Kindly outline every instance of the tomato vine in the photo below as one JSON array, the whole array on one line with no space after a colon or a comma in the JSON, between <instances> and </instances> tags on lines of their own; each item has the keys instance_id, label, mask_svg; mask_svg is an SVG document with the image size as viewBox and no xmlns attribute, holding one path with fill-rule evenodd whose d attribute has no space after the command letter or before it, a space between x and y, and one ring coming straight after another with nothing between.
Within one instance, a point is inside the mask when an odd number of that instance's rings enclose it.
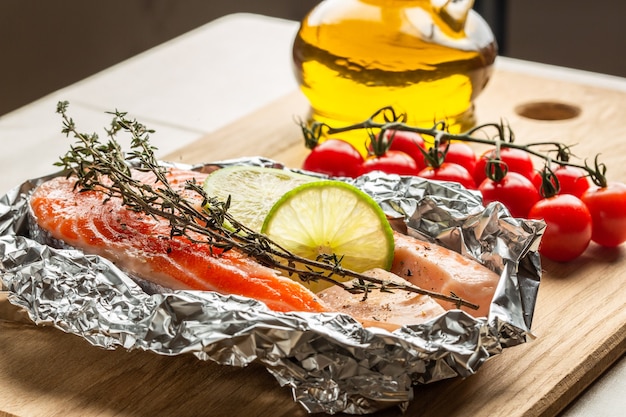
<instances>
[{"instance_id":1,"label":"tomato vine","mask_svg":"<svg viewBox=\"0 0 626 417\"><path fill-rule=\"evenodd\" d=\"M431 151L420 149L424 156L431 166L439 166L445 158L446 149L445 144L454 141L466 142L494 146L496 150L496 154L492 161L492 167L487 172L490 178L496 180L506 174L506 168L501 165L500 153L502 148L509 148L521 150L533 156L545 160L548 171L551 163L579 168L585 173L594 184L600 187L606 187L607 183L606 174L607 166L599 161L599 154L595 157L593 167L586 163L578 164L571 161L571 146L555 141L548 141L525 144L516 144L514 133L510 126L503 121L496 123L485 123L458 134L450 133L445 122L437 122L430 128L413 126L406 124L406 114L397 112L391 105L380 109L367 119L361 122L341 127L334 127L322 122L314 121L309 124L301 121L300 125L305 138L305 145L310 149L314 148L322 138L339 135L346 132L357 130L365 130L371 141L373 152L377 155L382 155L389 147L393 141L393 135L384 135L388 131L401 131L414 132L432 139L433 146ZM495 130L495 134L489 135L487 130ZM537 150L540 148L552 148L545 151ZM384 137L390 139L380 140Z\"/></svg>"}]
</instances>

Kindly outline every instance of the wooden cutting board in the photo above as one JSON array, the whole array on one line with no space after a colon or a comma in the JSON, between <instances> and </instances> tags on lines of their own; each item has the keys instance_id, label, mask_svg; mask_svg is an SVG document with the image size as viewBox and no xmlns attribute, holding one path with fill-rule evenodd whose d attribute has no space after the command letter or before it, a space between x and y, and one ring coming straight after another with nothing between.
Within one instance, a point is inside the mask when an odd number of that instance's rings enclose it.
<instances>
[{"instance_id":1,"label":"wooden cutting board","mask_svg":"<svg viewBox=\"0 0 626 417\"><path fill-rule=\"evenodd\" d=\"M305 416L306 412L292 401L290 390L283 388L260 366L254 365L242 369L201 362L191 355L166 357L147 352L107 351L91 346L80 338L49 327L34 327L21 312L0 296L0 416L226 416L239 415L262 416ZM626 247L604 249L592 244L585 254L573 262L562 264L546 261L533 325L534 341L505 351L487 362L476 375L463 379L453 379L417 388L407 415L434 416L552 416L557 414L626 351ZM626 123L624 116L626 93L497 70L485 92L476 103L479 122L509 121L519 142L558 140L575 146L575 155L589 157L599 153L609 168L609 179L626 182ZM270 157L296 168L306 155L295 117L306 117L307 104L299 92L294 92L251 115L195 142L163 159L193 163L256 155ZM577 117L564 120L536 120L523 117L516 112L518 106L544 101L536 107L540 117L555 118L565 104L581 111ZM399 416L397 408L378 413L376 417Z\"/></svg>"}]
</instances>

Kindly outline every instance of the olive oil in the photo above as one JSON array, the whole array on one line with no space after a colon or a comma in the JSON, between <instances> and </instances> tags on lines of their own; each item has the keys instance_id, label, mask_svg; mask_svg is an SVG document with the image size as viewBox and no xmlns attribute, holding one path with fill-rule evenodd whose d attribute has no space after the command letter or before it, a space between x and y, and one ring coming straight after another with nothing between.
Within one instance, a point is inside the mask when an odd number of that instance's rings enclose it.
<instances>
[{"instance_id":1,"label":"olive oil","mask_svg":"<svg viewBox=\"0 0 626 417\"><path fill-rule=\"evenodd\" d=\"M408 116L407 123L430 128L436 122L445 121L451 132L465 131L475 124L473 101L486 85L491 73L497 48L493 34L483 19L471 9L472 1L443 2L435 0L326 0L317 5L304 19L294 40L293 49L294 72L301 89L311 104L311 118L335 126L343 126L365 120L377 110L389 105ZM362 150L365 139L360 136L346 139Z\"/></svg>"}]
</instances>

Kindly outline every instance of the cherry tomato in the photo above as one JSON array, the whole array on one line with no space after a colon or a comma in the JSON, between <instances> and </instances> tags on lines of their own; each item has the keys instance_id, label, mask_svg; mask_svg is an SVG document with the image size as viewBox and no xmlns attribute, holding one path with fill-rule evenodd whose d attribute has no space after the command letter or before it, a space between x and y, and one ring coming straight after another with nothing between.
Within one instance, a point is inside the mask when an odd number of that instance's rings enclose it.
<instances>
[{"instance_id":1,"label":"cherry tomato","mask_svg":"<svg viewBox=\"0 0 626 417\"><path fill-rule=\"evenodd\" d=\"M591 186L581 197L582 200L588 207L592 217L592 240L600 245L610 247L615 247L626 241L626 184L615 182L609 182L606 187Z\"/></svg>"},{"instance_id":2,"label":"cherry tomato","mask_svg":"<svg viewBox=\"0 0 626 417\"><path fill-rule=\"evenodd\" d=\"M560 190L559 194L570 194L580 198L590 185L588 178L585 176L586 172L579 168L565 165L560 165L552 171L559 181Z\"/></svg>"},{"instance_id":3,"label":"cherry tomato","mask_svg":"<svg viewBox=\"0 0 626 417\"><path fill-rule=\"evenodd\" d=\"M386 131L385 136L387 140L391 140L389 150L400 151L406 153L415 160L419 171L427 166L423 153L418 148L425 149L426 146L423 138L418 132L400 131Z\"/></svg>"},{"instance_id":4,"label":"cherry tomato","mask_svg":"<svg viewBox=\"0 0 626 417\"><path fill-rule=\"evenodd\" d=\"M347 142L337 139L328 139L314 147L305 160L302 167L303 169L328 175L338 177L344 176L353 178L359 175L363 161L362 155L351 145Z\"/></svg>"},{"instance_id":5,"label":"cherry tomato","mask_svg":"<svg viewBox=\"0 0 626 417\"><path fill-rule=\"evenodd\" d=\"M530 178L532 182L538 191L541 191L542 181L543 181L541 172L536 170L533 173L532 177Z\"/></svg>"},{"instance_id":6,"label":"cherry tomato","mask_svg":"<svg viewBox=\"0 0 626 417\"><path fill-rule=\"evenodd\" d=\"M500 159L507 164L509 172L515 172L520 174L532 180L535 172L532 160L529 154L523 150L519 149L502 147L500 150ZM483 152L477 160L475 169L473 174L476 184L481 184L483 180L487 177L485 170L486 166L488 160L495 158L495 148Z\"/></svg>"},{"instance_id":7,"label":"cherry tomato","mask_svg":"<svg viewBox=\"0 0 626 417\"><path fill-rule=\"evenodd\" d=\"M483 203L485 206L492 202L497 201L501 202L509 211L513 217L520 218L526 218L532 206L540 200L539 192L531 181L524 176L516 172L508 172L501 181L494 181L488 178L484 180L477 188L482 193L483 199Z\"/></svg>"},{"instance_id":8,"label":"cherry tomato","mask_svg":"<svg viewBox=\"0 0 626 417\"><path fill-rule=\"evenodd\" d=\"M464 167L471 174L473 174L475 170L477 157L473 149L465 143L459 142L451 142L449 144L445 158L445 162L455 163ZM442 151L446 148L446 144L441 144L440 147Z\"/></svg>"},{"instance_id":9,"label":"cherry tomato","mask_svg":"<svg viewBox=\"0 0 626 417\"><path fill-rule=\"evenodd\" d=\"M592 231L592 218L588 208L579 198L568 194L561 194L538 201L530 210L528 217L534 219L544 219L546 226L539 247L540 254L553 261L564 262L572 260L581 255L586 249L591 241Z\"/></svg>"},{"instance_id":10,"label":"cherry tomato","mask_svg":"<svg viewBox=\"0 0 626 417\"><path fill-rule=\"evenodd\" d=\"M438 167L426 167L417 174L420 177L434 180L458 182L466 188L471 189L476 189L476 185L470 173L462 166L454 163L445 162Z\"/></svg>"},{"instance_id":11,"label":"cherry tomato","mask_svg":"<svg viewBox=\"0 0 626 417\"><path fill-rule=\"evenodd\" d=\"M388 150L386 153L380 156L373 156L365 159L361 167L360 174L363 174L374 171L381 171L389 174L408 175L416 175L418 172L417 165L414 159L404 152L392 150Z\"/></svg>"}]
</instances>

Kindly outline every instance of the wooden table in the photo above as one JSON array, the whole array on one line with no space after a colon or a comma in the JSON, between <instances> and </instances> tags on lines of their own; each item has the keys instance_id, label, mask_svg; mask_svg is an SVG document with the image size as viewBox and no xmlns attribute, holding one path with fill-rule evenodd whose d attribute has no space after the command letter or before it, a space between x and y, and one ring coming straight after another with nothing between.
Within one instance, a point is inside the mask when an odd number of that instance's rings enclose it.
<instances>
[{"instance_id":1,"label":"wooden table","mask_svg":"<svg viewBox=\"0 0 626 417\"><path fill-rule=\"evenodd\" d=\"M109 118L101 112L114 109L127 110L158 131L153 137L163 159L197 162L249 155L264 155L298 167L306 153L293 117L306 114L307 106L289 74L289 45L297 27L296 23L249 15L235 15L220 20L0 118L0 140L6 149L1 157L3 191L25 179L52 172L51 165L67 146L59 134L60 122L53 113L56 100L67 99L72 103L70 109L78 123L86 123L84 130L101 129ZM537 340L509 350L487 362L475 376L418 387L408 415L545 416L619 415L626 405L626 362L623 358L626 347L626 261L625 246L609 251L593 244L581 258L568 264L544 263L545 273L540 290L533 328ZM201 362L191 356L165 357L145 352L105 351L91 346L79 338L48 327L35 327L16 309L0 297L0 416L108 416L201 415L301 416L306 414L262 367L254 365L241 369ZM610 180L626 181L626 121L626 80L499 58L493 79L477 103L479 121L508 120L520 142L554 138L575 145L577 155L586 156L600 152L609 169ZM531 120L518 115L516 106L537 101L566 103L582 110L579 116L568 120ZM399 416L398 410L387 410L379 416ZM576 399L591 384L591 392ZM249 65L254 62L255 73L251 74ZM610 373L600 377L616 361Z\"/></svg>"}]
</instances>

